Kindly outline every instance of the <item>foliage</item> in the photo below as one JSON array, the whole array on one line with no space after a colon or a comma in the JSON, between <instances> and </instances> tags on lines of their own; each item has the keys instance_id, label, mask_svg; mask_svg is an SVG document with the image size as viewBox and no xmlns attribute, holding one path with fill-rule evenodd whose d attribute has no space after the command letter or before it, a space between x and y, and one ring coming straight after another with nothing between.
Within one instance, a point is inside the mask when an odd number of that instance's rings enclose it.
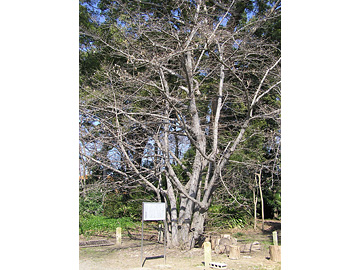
<instances>
[{"instance_id":1,"label":"foliage","mask_svg":"<svg viewBox=\"0 0 360 270\"><path fill-rule=\"evenodd\" d=\"M227 221L227 224L230 229L231 228L244 228L247 224L248 226L247 220L246 222L245 218L232 218Z\"/></svg>"},{"instance_id":2,"label":"foliage","mask_svg":"<svg viewBox=\"0 0 360 270\"><path fill-rule=\"evenodd\" d=\"M152 201L152 196L143 192L141 188L131 190L133 191L131 192L125 190L120 193L112 192L107 194L104 203L104 216L111 218L129 217L135 220L141 220L142 210L142 201Z\"/></svg>"},{"instance_id":3,"label":"foliage","mask_svg":"<svg viewBox=\"0 0 360 270\"><path fill-rule=\"evenodd\" d=\"M228 205L224 205L216 202L216 197L215 202L209 209L207 223L207 227L214 227L223 229L228 228L243 228L250 223L251 216L249 212L243 209L235 207L229 207Z\"/></svg>"},{"instance_id":4,"label":"foliage","mask_svg":"<svg viewBox=\"0 0 360 270\"><path fill-rule=\"evenodd\" d=\"M109 218L102 216L88 215L80 216L79 225L79 234L82 234L86 236L103 234L106 233L111 233L115 232L117 227L121 227L123 229L128 229L136 227L139 224L135 222L129 217L124 217L116 219L114 218Z\"/></svg>"},{"instance_id":5,"label":"foliage","mask_svg":"<svg viewBox=\"0 0 360 270\"><path fill-rule=\"evenodd\" d=\"M102 199L103 195L101 191L97 191L93 192L89 192L85 197L80 195L79 200L79 212L80 216L85 216L90 214L94 215L98 215L102 213L103 211L103 206Z\"/></svg>"},{"instance_id":6,"label":"foliage","mask_svg":"<svg viewBox=\"0 0 360 270\"><path fill-rule=\"evenodd\" d=\"M266 218L275 218L280 219L281 217L281 193L280 191L274 192L273 190L265 189L263 194L264 196L265 217Z\"/></svg>"}]
</instances>

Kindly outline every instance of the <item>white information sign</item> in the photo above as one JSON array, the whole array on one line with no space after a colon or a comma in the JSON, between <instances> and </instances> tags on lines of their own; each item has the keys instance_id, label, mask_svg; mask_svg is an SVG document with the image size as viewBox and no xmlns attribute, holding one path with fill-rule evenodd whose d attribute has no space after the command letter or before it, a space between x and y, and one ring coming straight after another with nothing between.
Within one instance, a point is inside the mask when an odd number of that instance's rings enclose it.
<instances>
[{"instance_id":1,"label":"white information sign","mask_svg":"<svg viewBox=\"0 0 360 270\"><path fill-rule=\"evenodd\" d=\"M157 221L161 220L164 221L164 237L163 235L164 243L164 256L163 254L165 265L166 263L166 214L166 210L165 203L143 202L142 207L142 217L141 248L141 258L142 268L147 258L143 261L143 233L144 221Z\"/></svg>"},{"instance_id":2,"label":"white information sign","mask_svg":"<svg viewBox=\"0 0 360 270\"><path fill-rule=\"evenodd\" d=\"M144 221L149 220L165 220L165 213L166 215L165 207L165 203L159 203L147 202L143 202L143 219Z\"/></svg>"}]
</instances>

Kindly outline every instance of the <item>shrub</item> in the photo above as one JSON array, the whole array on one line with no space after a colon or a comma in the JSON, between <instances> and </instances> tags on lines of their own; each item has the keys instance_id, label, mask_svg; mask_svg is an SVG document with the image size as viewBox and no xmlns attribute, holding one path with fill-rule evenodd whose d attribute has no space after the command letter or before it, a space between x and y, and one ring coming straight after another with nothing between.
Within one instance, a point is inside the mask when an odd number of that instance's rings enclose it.
<instances>
[{"instance_id":1,"label":"shrub","mask_svg":"<svg viewBox=\"0 0 360 270\"><path fill-rule=\"evenodd\" d=\"M94 191L96 192L91 192L87 193L85 197L81 196L79 198L79 215L88 215L86 214L98 215L102 213L103 211L102 197L102 193L98 191Z\"/></svg>"},{"instance_id":2,"label":"shrub","mask_svg":"<svg viewBox=\"0 0 360 270\"><path fill-rule=\"evenodd\" d=\"M111 233L115 232L117 227L121 227L123 229L128 229L136 227L138 223L131 221L133 220L129 217L118 218L118 219L104 217L104 216L87 215L85 216L80 216L79 225L79 233L87 236Z\"/></svg>"}]
</instances>

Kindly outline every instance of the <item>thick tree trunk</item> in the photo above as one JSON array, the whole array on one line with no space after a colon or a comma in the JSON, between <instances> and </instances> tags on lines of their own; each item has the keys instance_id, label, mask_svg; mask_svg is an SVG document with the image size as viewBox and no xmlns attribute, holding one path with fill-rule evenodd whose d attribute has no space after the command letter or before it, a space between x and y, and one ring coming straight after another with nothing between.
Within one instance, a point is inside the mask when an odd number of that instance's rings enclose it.
<instances>
[{"instance_id":1,"label":"thick tree trunk","mask_svg":"<svg viewBox=\"0 0 360 270\"><path fill-rule=\"evenodd\" d=\"M190 247L193 248L195 244L195 243L204 232L204 225L207 212L205 210L198 208L194 211L193 218L191 226L192 229L191 236L193 240L193 241L190 242Z\"/></svg>"},{"instance_id":2,"label":"thick tree trunk","mask_svg":"<svg viewBox=\"0 0 360 270\"><path fill-rule=\"evenodd\" d=\"M197 241L204 231L204 225L207 211L201 208L193 202L185 197L182 197L180 203L184 207L180 207L181 218L175 221L176 213L176 200L175 203L175 208L171 208L171 245L173 246L177 246L184 249L190 249L194 247Z\"/></svg>"},{"instance_id":3,"label":"thick tree trunk","mask_svg":"<svg viewBox=\"0 0 360 270\"><path fill-rule=\"evenodd\" d=\"M203 234L204 230L204 225L205 221L206 213L205 211L187 211L186 213L186 217L181 225L180 223L179 225L178 238L178 244L179 242L181 248L188 249L189 249L193 248L201 235Z\"/></svg>"},{"instance_id":4,"label":"thick tree trunk","mask_svg":"<svg viewBox=\"0 0 360 270\"><path fill-rule=\"evenodd\" d=\"M190 248L190 244L189 241L190 241L189 237L190 227L192 215L192 202L188 200L188 204L185 210L184 215L182 219L182 221L179 225L179 236L178 240L180 244L180 247L185 249L186 248Z\"/></svg>"}]
</instances>

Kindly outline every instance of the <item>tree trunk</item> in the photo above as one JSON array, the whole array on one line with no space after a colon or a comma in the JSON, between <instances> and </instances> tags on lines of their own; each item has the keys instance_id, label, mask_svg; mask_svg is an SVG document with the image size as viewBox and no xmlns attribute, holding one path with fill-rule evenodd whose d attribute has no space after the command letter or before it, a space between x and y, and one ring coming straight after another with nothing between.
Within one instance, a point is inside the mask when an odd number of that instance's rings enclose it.
<instances>
[{"instance_id":1,"label":"tree trunk","mask_svg":"<svg viewBox=\"0 0 360 270\"><path fill-rule=\"evenodd\" d=\"M191 200L187 199L186 200L187 202L181 222L179 225L180 230L179 231L179 237L178 239L180 243L180 246L185 249L189 249L193 247L194 246L195 236L193 233L194 230L191 227L191 221L194 219L193 214L194 204Z\"/></svg>"},{"instance_id":2,"label":"tree trunk","mask_svg":"<svg viewBox=\"0 0 360 270\"><path fill-rule=\"evenodd\" d=\"M256 220L257 216L256 218L257 214L257 198L258 200L255 189L257 187L253 188L253 195L254 211L254 230L256 230L257 226L257 218Z\"/></svg>"},{"instance_id":3,"label":"tree trunk","mask_svg":"<svg viewBox=\"0 0 360 270\"><path fill-rule=\"evenodd\" d=\"M197 241L204 231L204 226L206 215L206 210L201 208L197 206L194 207L194 202L191 201L184 197L179 201L181 201L180 205L186 205L181 211L181 218L177 219L176 200L172 201L175 197L171 199L169 197L170 205L173 204L170 211L171 221L171 237L167 238L169 239L168 246L177 246L184 249L190 249L194 247ZM184 203L187 202L187 204Z\"/></svg>"},{"instance_id":4,"label":"tree trunk","mask_svg":"<svg viewBox=\"0 0 360 270\"><path fill-rule=\"evenodd\" d=\"M258 182L260 194L261 203L262 217L262 230L264 230L264 204L262 191L261 184L261 172L260 170L260 174L256 174L258 177Z\"/></svg>"},{"instance_id":5,"label":"tree trunk","mask_svg":"<svg viewBox=\"0 0 360 270\"><path fill-rule=\"evenodd\" d=\"M168 229L167 240L168 246L172 247L173 246L178 246L179 242L178 241L178 219L176 203L176 199L172 185L169 179L170 178L166 176L167 186L168 188L167 193L169 201L170 207L169 211L170 213L170 222L168 222ZM171 230L171 239L170 236L170 228Z\"/></svg>"},{"instance_id":6,"label":"tree trunk","mask_svg":"<svg viewBox=\"0 0 360 270\"><path fill-rule=\"evenodd\" d=\"M204 230L204 226L206 215L207 212L202 209L200 209L197 207L194 212L191 226L191 230L192 230L191 234L192 238L191 236L192 241L190 243L190 247L193 248L195 244L195 241L203 234Z\"/></svg>"}]
</instances>

